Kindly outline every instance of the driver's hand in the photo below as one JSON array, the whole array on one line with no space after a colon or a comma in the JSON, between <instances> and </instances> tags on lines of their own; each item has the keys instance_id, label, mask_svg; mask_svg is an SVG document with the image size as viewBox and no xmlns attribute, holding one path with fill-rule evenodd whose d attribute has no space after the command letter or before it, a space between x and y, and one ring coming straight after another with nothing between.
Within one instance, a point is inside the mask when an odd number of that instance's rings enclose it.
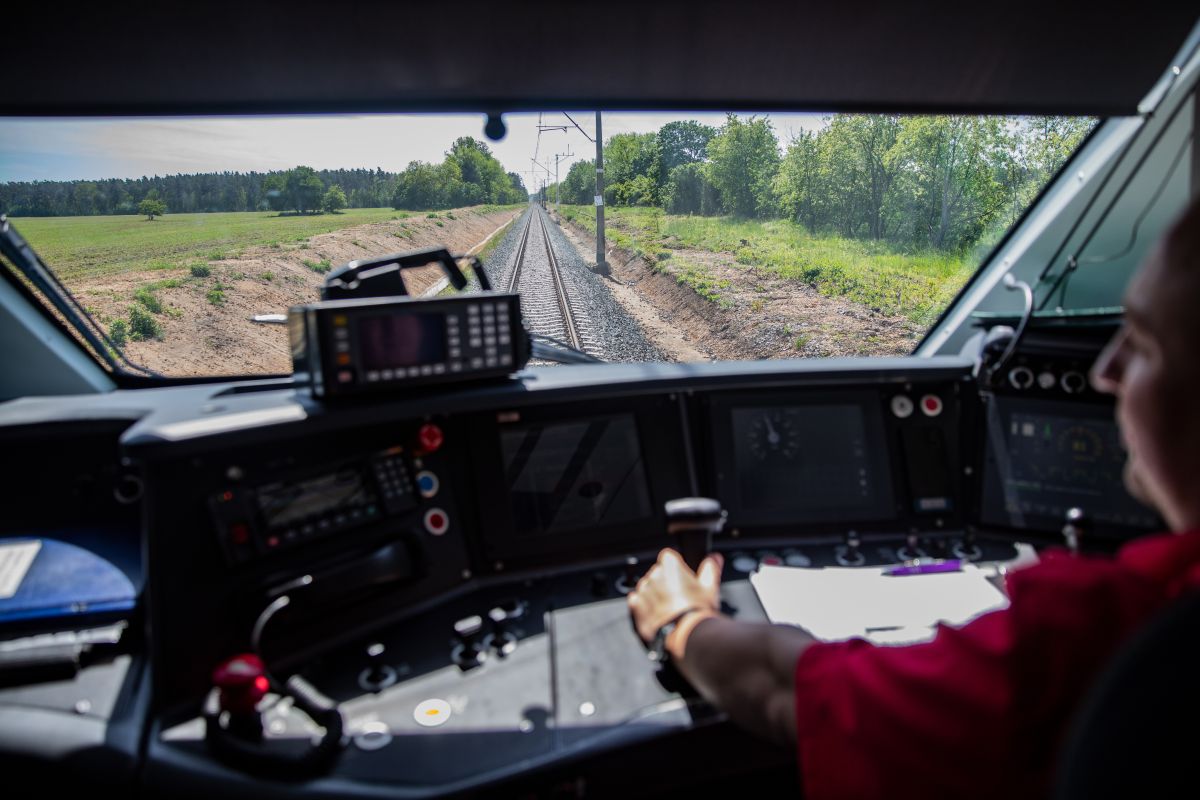
<instances>
[{"instance_id":1,"label":"driver's hand","mask_svg":"<svg viewBox=\"0 0 1200 800\"><path fill-rule=\"evenodd\" d=\"M635 627L643 642L649 643L653 639L660 627L690 607L718 612L720 606L719 587L724 558L719 554L711 554L703 560L698 573L693 573L676 551L668 548L661 551L656 563L627 596Z\"/></svg>"}]
</instances>

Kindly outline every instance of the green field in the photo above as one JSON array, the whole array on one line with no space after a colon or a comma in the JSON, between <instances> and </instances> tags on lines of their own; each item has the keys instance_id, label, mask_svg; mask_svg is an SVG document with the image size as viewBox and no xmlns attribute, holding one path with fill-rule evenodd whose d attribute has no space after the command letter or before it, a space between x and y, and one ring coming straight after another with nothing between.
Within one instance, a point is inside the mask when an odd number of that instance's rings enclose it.
<instances>
[{"instance_id":1,"label":"green field","mask_svg":"<svg viewBox=\"0 0 1200 800\"><path fill-rule=\"evenodd\" d=\"M673 249L682 247L732 253L735 263L812 286L827 296L842 296L888 314L902 315L921 325L930 325L976 268L973 258L937 252L906 253L884 243L814 235L798 224L782 220L750 221L726 217L670 216L655 208L606 208L606 233L609 243L641 254L669 267L681 283L685 283L710 300L720 302L720 284L707 274L704 267L676 256ZM561 215L595 233L595 211L592 206L563 206Z\"/></svg>"},{"instance_id":2,"label":"green field","mask_svg":"<svg viewBox=\"0 0 1200 800\"><path fill-rule=\"evenodd\" d=\"M12 223L56 274L65 282L137 270L172 269L187 266L190 262L235 257L242 248L304 241L313 236L353 226L415 216L417 212L405 212L382 208L348 209L344 213L301 216L280 216L275 212L249 212L169 214L152 222L138 216L105 216L12 218Z\"/></svg>"}]
</instances>

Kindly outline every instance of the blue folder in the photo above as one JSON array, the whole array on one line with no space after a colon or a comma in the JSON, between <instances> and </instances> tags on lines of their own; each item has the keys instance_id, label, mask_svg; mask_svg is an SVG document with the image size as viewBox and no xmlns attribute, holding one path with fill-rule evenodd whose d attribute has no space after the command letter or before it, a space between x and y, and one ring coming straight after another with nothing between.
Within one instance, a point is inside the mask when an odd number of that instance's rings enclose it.
<instances>
[{"instance_id":1,"label":"blue folder","mask_svg":"<svg viewBox=\"0 0 1200 800\"><path fill-rule=\"evenodd\" d=\"M65 623L72 626L85 625L93 618L110 616L130 611L135 607L136 595L133 585L126 574L107 560L86 549L58 540L42 537L0 537L0 545L40 540L41 546L13 597L0 599L0 627L14 623L40 621L48 624Z\"/></svg>"}]
</instances>

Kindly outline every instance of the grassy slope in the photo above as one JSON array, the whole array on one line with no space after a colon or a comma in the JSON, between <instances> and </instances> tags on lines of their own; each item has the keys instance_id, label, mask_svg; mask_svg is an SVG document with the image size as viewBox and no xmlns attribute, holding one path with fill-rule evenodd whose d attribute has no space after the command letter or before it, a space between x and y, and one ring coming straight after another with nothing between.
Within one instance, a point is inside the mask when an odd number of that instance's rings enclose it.
<instances>
[{"instance_id":1,"label":"grassy slope","mask_svg":"<svg viewBox=\"0 0 1200 800\"><path fill-rule=\"evenodd\" d=\"M905 253L880 243L829 236L812 236L800 225L781 220L761 221L734 220L728 217L670 216L655 208L606 208L606 232L610 242L663 261L669 258L678 279L712 301L719 301L720 284L707 275L704 267L671 255L672 245L734 254L735 263L768 271L783 278L809 284L828 296L843 296L889 314L901 314L920 324L930 324L976 268L972 260L943 252ZM587 206L563 206L562 215L595 232L594 208Z\"/></svg>"},{"instance_id":2,"label":"grassy slope","mask_svg":"<svg viewBox=\"0 0 1200 800\"><path fill-rule=\"evenodd\" d=\"M13 218L14 225L59 277L67 282L80 278L116 274L130 270L173 269L208 260L235 256L241 248L303 241L313 236L357 225L399 219L424 212L405 212L382 208L348 209L344 213L307 216L279 216L274 212L250 212L169 214L152 222L137 216L104 216L37 218ZM481 206L476 209L483 214L508 207L499 206Z\"/></svg>"}]
</instances>

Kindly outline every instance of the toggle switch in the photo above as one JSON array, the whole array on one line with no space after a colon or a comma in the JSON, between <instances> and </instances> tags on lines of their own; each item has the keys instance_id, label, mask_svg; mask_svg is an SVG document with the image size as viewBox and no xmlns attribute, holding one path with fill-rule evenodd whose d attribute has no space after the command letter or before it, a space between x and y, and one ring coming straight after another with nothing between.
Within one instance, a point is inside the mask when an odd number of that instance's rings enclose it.
<instances>
[{"instance_id":1,"label":"toggle switch","mask_svg":"<svg viewBox=\"0 0 1200 800\"><path fill-rule=\"evenodd\" d=\"M384 662L383 657L386 647L381 643L371 643L366 649L368 660L368 665L359 675L358 681L361 688L369 692L378 692L394 684L397 679L397 673L395 669Z\"/></svg>"},{"instance_id":2,"label":"toggle switch","mask_svg":"<svg viewBox=\"0 0 1200 800\"><path fill-rule=\"evenodd\" d=\"M617 591L621 594L627 594L635 588L637 583L640 579L642 572L639 567L639 562L636 557L630 556L626 558L621 577L619 577L615 583Z\"/></svg>"},{"instance_id":3,"label":"toggle switch","mask_svg":"<svg viewBox=\"0 0 1200 800\"><path fill-rule=\"evenodd\" d=\"M486 659L486 651L479 639L481 633L483 629L483 620L478 614L457 620L454 624L455 635L457 640L451 652L451 661L465 671L480 666Z\"/></svg>"},{"instance_id":4,"label":"toggle switch","mask_svg":"<svg viewBox=\"0 0 1200 800\"><path fill-rule=\"evenodd\" d=\"M835 557L839 565L844 566L862 566L865 562L865 557L860 548L862 542L856 532L851 531L847 533L844 544L838 546L835 550Z\"/></svg>"}]
</instances>

